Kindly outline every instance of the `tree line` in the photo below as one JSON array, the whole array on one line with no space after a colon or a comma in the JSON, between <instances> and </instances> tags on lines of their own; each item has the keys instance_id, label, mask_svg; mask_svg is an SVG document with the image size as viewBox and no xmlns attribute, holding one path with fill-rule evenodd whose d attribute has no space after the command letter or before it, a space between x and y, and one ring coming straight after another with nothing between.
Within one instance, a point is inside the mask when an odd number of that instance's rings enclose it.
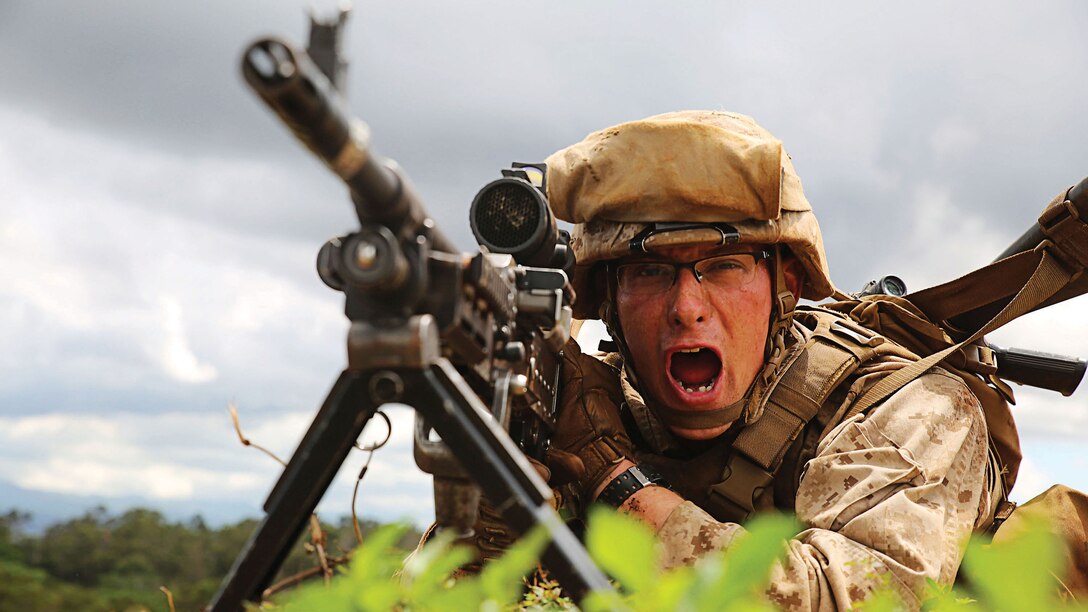
<instances>
[{"instance_id":1,"label":"tree line","mask_svg":"<svg viewBox=\"0 0 1088 612\"><path fill-rule=\"evenodd\" d=\"M171 522L158 511L136 508L118 515L109 513L104 507L95 507L79 517L55 524L36 535L23 530L31 516L13 509L0 516L0 610L43 612L76 610L103 611L169 610L166 596L159 587L168 588L177 610L198 610L209 601L258 522L252 519L213 528L197 515L186 521ZM347 555L357 545L351 517L342 517L335 523L321 523L326 539L324 547L330 557ZM319 564L306 531L286 561L279 578L291 576ZM408 551L414 546L420 534L409 531L398 544ZM379 526L375 521L363 520L360 526L364 537Z\"/></svg>"}]
</instances>

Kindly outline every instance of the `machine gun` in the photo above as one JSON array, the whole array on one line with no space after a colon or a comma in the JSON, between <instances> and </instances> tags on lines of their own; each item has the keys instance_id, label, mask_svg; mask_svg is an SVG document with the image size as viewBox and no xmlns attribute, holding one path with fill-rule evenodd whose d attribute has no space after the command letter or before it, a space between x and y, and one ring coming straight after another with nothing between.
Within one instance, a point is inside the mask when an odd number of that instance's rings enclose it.
<instances>
[{"instance_id":1,"label":"machine gun","mask_svg":"<svg viewBox=\"0 0 1088 612\"><path fill-rule=\"evenodd\" d=\"M326 285L345 293L345 312L351 323L348 335L348 365L337 380L264 505L265 516L241 552L209 608L216 612L237 612L245 601L258 602L368 421L387 403L408 404L417 410L415 457L421 468L435 476L436 524L468 538L475 522L481 490L517 534L543 524L552 538L541 559L547 570L575 597L612 587L550 505L551 492L523 453L543 457L552 430L562 348L569 336L571 292L564 269L574 266L566 233L557 230L543 194L543 174L538 166L517 164L481 191L472 204L472 227L485 250L474 255L460 254L437 228L397 165L372 152L367 125L349 115L337 85L344 68L336 53L336 35L314 25L311 48L319 30L327 41L318 52L307 53L278 38L259 39L244 52L242 67L245 80L294 134L347 184L361 226L356 232L328 241L319 251L317 269Z\"/></svg>"}]
</instances>

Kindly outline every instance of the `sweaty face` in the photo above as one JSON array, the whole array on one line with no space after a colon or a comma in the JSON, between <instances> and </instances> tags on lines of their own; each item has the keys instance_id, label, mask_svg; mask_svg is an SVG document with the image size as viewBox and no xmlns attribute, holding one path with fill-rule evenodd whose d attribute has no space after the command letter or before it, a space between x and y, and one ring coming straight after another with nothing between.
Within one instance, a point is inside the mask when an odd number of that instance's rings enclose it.
<instances>
[{"instance_id":1,"label":"sweaty face","mask_svg":"<svg viewBox=\"0 0 1088 612\"><path fill-rule=\"evenodd\" d=\"M700 284L691 269L679 268L672 286L648 295L631 282L630 269L622 269L617 283L616 308L642 392L663 405L676 410L695 411L716 409L740 400L763 365L771 308L771 283L767 260L752 262L755 268L743 286L727 286L735 283L713 283L707 273ZM632 261L688 262L723 253L759 251L760 246L738 245L727 249L719 247L681 247L664 250L653 258ZM725 425L715 429L700 430L672 428L678 436L694 440L714 438L729 427ZM637 270L643 277L661 272L651 267Z\"/></svg>"}]
</instances>

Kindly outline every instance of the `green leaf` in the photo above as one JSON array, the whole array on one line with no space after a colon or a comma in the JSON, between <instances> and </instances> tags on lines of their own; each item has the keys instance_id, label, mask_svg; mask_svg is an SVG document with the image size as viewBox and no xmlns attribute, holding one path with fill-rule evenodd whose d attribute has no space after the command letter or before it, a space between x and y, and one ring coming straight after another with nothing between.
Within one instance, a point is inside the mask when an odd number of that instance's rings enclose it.
<instances>
[{"instance_id":1,"label":"green leaf","mask_svg":"<svg viewBox=\"0 0 1088 612\"><path fill-rule=\"evenodd\" d=\"M355 552L346 574L335 579L327 586L319 582L309 584L288 595L284 603L285 609L302 611L315 610L339 610L384 611L389 610L401 600L400 583L392 577L401 562L401 553L394 545L409 528L405 525L386 525L373 532Z\"/></svg>"},{"instance_id":2,"label":"green leaf","mask_svg":"<svg viewBox=\"0 0 1088 612\"><path fill-rule=\"evenodd\" d=\"M689 592L695 580L695 573L693 568L689 566L681 566L665 573L658 578L651 588L645 589L638 594L638 608L642 610L676 610L682 608L681 603Z\"/></svg>"},{"instance_id":3,"label":"green leaf","mask_svg":"<svg viewBox=\"0 0 1088 612\"><path fill-rule=\"evenodd\" d=\"M404 566L404 574L410 582L407 595L410 602L425 605L441 591L456 570L473 559L473 553L467 547L451 545L456 536L451 530L439 533L425 544L422 550L412 556Z\"/></svg>"},{"instance_id":4,"label":"green leaf","mask_svg":"<svg viewBox=\"0 0 1088 612\"><path fill-rule=\"evenodd\" d=\"M931 579L927 579L927 585L923 595L922 610L926 612L932 612L954 610L962 612L973 612L981 609L975 600L967 596L960 590L952 586L941 586Z\"/></svg>"},{"instance_id":5,"label":"green leaf","mask_svg":"<svg viewBox=\"0 0 1088 612\"><path fill-rule=\"evenodd\" d=\"M582 609L586 612L626 612L634 610L629 604L629 601L622 596L618 591L592 591L580 602Z\"/></svg>"},{"instance_id":6,"label":"green leaf","mask_svg":"<svg viewBox=\"0 0 1088 612\"><path fill-rule=\"evenodd\" d=\"M634 594L655 582L659 574L658 569L656 541L648 526L636 519L602 506L596 506L590 510L586 542L589 553L602 569L614 577L629 592Z\"/></svg>"},{"instance_id":7,"label":"green leaf","mask_svg":"<svg viewBox=\"0 0 1088 612\"><path fill-rule=\"evenodd\" d=\"M301 612L312 610L328 609L345 610L365 610L369 609L356 606L352 594L352 585L346 584L342 581L335 581L327 587L323 584L316 583L305 586L290 594L283 603L283 609L287 612Z\"/></svg>"},{"instance_id":8,"label":"green leaf","mask_svg":"<svg viewBox=\"0 0 1088 612\"><path fill-rule=\"evenodd\" d=\"M412 608L423 610L475 610L481 608L481 603L485 598L478 578L474 576L467 576L459 579L450 587L439 592L436 597L425 603L416 601Z\"/></svg>"},{"instance_id":9,"label":"green leaf","mask_svg":"<svg viewBox=\"0 0 1088 612\"><path fill-rule=\"evenodd\" d=\"M1062 575L1061 558L1061 544L1057 536L1049 531L1046 521L1027 515L1024 519L1026 528L1008 540L998 544L989 545L977 540L971 540L964 561L963 568L984 609L1029 610L1055 609L1058 605L1055 576Z\"/></svg>"},{"instance_id":10,"label":"green leaf","mask_svg":"<svg viewBox=\"0 0 1088 612\"><path fill-rule=\"evenodd\" d=\"M799 531L799 525L792 516L777 514L766 514L757 517L746 525L746 533L739 535L720 559L708 558L697 566L696 581L690 596L696 609L707 610L740 609L731 606L763 605L763 593L767 588L771 571L775 562L784 558L786 551L786 542Z\"/></svg>"},{"instance_id":11,"label":"green leaf","mask_svg":"<svg viewBox=\"0 0 1088 612\"><path fill-rule=\"evenodd\" d=\"M353 581L363 583L375 580L387 580L399 568L402 561L401 554L395 546L396 543L410 527L404 524L390 524L379 528L369 535L353 553L348 575L353 576Z\"/></svg>"},{"instance_id":12,"label":"green leaf","mask_svg":"<svg viewBox=\"0 0 1088 612\"><path fill-rule=\"evenodd\" d=\"M545 525L539 525L516 541L501 558L492 561L485 565L480 577L484 596L505 607L517 601L521 592L521 586L525 578L536 566L542 552L550 539L550 535Z\"/></svg>"}]
</instances>

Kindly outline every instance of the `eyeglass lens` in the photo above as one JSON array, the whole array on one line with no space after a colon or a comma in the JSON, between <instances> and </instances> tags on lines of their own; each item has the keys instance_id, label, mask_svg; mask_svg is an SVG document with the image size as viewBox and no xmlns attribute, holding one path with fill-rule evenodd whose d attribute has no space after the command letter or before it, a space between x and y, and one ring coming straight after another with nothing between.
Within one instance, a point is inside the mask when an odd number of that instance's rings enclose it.
<instances>
[{"instance_id":1,"label":"eyeglass lens","mask_svg":"<svg viewBox=\"0 0 1088 612\"><path fill-rule=\"evenodd\" d=\"M640 262L625 264L618 267L618 280L620 289L631 294L649 294L667 291L675 282L680 269L687 268L693 271L697 280L723 288L737 288L745 285L753 279L759 253L739 253L708 257L690 262Z\"/></svg>"}]
</instances>

